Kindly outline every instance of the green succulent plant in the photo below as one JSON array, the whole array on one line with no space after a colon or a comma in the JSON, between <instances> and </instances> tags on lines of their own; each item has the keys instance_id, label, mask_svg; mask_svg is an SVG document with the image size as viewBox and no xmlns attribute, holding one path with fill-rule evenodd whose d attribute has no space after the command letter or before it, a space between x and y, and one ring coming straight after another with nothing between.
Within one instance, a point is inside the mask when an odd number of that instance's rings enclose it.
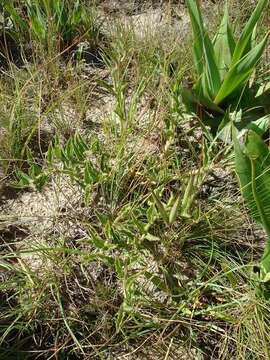
<instances>
[{"instance_id":1,"label":"green succulent plant","mask_svg":"<svg viewBox=\"0 0 270 360\"><path fill-rule=\"evenodd\" d=\"M183 99L189 110L199 111L209 116L209 113L214 114L214 122L220 114L221 120L223 114L236 103L239 106L241 99L250 105L250 99L251 93L244 95L244 90L248 82L264 52L269 34L268 32L259 43L255 43L256 26L261 17L268 3L268 0L259 0L256 7L237 40L230 25L227 4L226 4L223 18L216 34L212 40L210 38L204 26L201 11L197 0L188 0L187 3L193 32L194 44L193 50L195 66L197 74L197 79L192 89L183 89L182 93ZM252 98L253 103L252 106L258 105L262 97Z\"/></svg>"}]
</instances>

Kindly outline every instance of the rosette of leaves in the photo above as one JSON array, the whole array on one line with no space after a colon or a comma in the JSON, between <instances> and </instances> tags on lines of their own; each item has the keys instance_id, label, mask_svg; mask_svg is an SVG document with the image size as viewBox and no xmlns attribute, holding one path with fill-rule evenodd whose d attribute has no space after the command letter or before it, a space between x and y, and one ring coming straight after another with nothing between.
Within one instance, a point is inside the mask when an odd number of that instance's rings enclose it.
<instances>
[{"instance_id":1,"label":"rosette of leaves","mask_svg":"<svg viewBox=\"0 0 270 360\"><path fill-rule=\"evenodd\" d=\"M253 89L248 86L248 82L262 56L267 43L269 33L267 33L259 43L255 43L256 27L268 3L268 0L259 0L256 7L237 40L233 33L229 20L228 8L226 3L224 14L219 28L212 41L205 29L200 8L197 0L187 0L187 4L192 26L194 42L193 50L195 66L197 74L197 79L191 89L183 89L182 96L188 110L196 113L205 121L209 120L210 125L217 128L225 113L236 108L256 108L257 114L253 114L252 119L264 116L263 105L264 93L256 97Z\"/></svg>"}]
</instances>

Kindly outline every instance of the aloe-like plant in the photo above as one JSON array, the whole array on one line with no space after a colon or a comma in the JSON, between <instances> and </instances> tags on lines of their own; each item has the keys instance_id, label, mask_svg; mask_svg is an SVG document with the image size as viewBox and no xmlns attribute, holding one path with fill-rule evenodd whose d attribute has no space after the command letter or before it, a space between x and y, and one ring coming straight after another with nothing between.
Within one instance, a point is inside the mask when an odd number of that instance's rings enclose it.
<instances>
[{"instance_id":1,"label":"aloe-like plant","mask_svg":"<svg viewBox=\"0 0 270 360\"><path fill-rule=\"evenodd\" d=\"M260 136L254 130L249 130L244 144L240 144L235 131L234 136L234 146L236 171L239 178L242 193L245 200L251 211L251 213L256 221L261 224L266 232L268 239L266 243L264 253L260 265L260 279L266 286L267 291L265 291L267 297L270 297L270 214L270 150Z\"/></svg>"},{"instance_id":2,"label":"aloe-like plant","mask_svg":"<svg viewBox=\"0 0 270 360\"><path fill-rule=\"evenodd\" d=\"M237 41L234 35L229 21L228 8L226 4L223 18L218 31L212 40L211 40L204 26L201 11L197 0L187 0L187 4L192 26L194 41L194 56L195 66L197 73L197 79L191 91L187 89L183 90L183 100L193 109L194 105L207 110L210 112L223 114L235 99L238 103L244 88L255 69L258 62L261 58L264 50L266 46L269 33L268 32L259 43L255 44L255 38L256 26L262 15L264 10L268 4L268 0L259 0L250 18L244 27L240 36Z\"/></svg>"}]
</instances>

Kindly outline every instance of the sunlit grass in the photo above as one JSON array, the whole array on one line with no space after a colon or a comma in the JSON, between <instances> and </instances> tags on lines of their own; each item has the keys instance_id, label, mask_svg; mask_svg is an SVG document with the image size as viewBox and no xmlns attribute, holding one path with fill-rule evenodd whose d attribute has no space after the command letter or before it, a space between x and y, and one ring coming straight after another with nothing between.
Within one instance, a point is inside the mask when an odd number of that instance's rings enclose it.
<instances>
[{"instance_id":1,"label":"sunlit grass","mask_svg":"<svg viewBox=\"0 0 270 360\"><path fill-rule=\"evenodd\" d=\"M28 57L26 43L31 27L16 39L23 63L14 63L11 57L1 65L0 88L1 125L0 132L0 252L0 357L4 359L108 359L135 358L172 359L176 358L251 359L269 359L269 302L258 296L256 277L253 270L263 253L265 234L253 222L244 206L233 170L232 143L222 141L219 133L214 135L195 113L188 113L181 99L182 86L188 86L195 77L192 61L192 47L187 39L180 41L179 29L170 27L165 37L162 27L153 34L149 28L143 38L134 26L113 15L109 18L111 26L98 29L107 36L95 37L95 47L100 47L99 62L88 61L82 56L64 56L71 43L77 42L77 34L60 48L58 41L49 43L51 34L55 39L68 31L66 21L61 29L51 28L42 43L31 35L31 49ZM167 9L171 27L178 8ZM82 11L92 12L89 3L79 2ZM104 16L102 6L96 3L93 11ZM99 26L102 21L98 14L93 25ZM77 19L76 30L85 24ZM213 7L213 14L219 14L220 8ZM12 2L17 10L21 11L17 2ZM74 9L71 1L66 11ZM79 30L79 37L87 32Z\"/></svg>"}]
</instances>

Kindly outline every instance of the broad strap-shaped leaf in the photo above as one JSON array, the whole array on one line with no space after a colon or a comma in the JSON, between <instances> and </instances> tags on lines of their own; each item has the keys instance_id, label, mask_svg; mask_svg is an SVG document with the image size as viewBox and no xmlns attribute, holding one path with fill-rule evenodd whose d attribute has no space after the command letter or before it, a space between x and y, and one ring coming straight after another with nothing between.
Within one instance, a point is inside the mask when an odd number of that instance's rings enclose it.
<instances>
[{"instance_id":1,"label":"broad strap-shaped leaf","mask_svg":"<svg viewBox=\"0 0 270 360\"><path fill-rule=\"evenodd\" d=\"M270 153L269 149L259 135L255 132L249 131L246 143L244 149L242 149L235 135L234 136L236 170L240 181L242 193L248 205L255 220L262 225L267 234L268 237L261 262L261 275L263 281L269 280L270 266Z\"/></svg>"},{"instance_id":2,"label":"broad strap-shaped leaf","mask_svg":"<svg viewBox=\"0 0 270 360\"><path fill-rule=\"evenodd\" d=\"M201 79L200 83L199 80L197 86L195 86L194 89L195 90L199 100L201 104L203 104L207 106L207 108L214 110L213 108L215 105L213 101L214 97L215 97L213 93L211 91L207 77L207 76L206 72L204 72L201 78Z\"/></svg>"},{"instance_id":3,"label":"broad strap-shaped leaf","mask_svg":"<svg viewBox=\"0 0 270 360\"><path fill-rule=\"evenodd\" d=\"M213 102L213 97L211 94L211 89L210 89L206 73L206 71L204 71L200 78L199 78L197 82L193 87L194 94L198 97L199 103L209 103L215 105Z\"/></svg>"},{"instance_id":4,"label":"broad strap-shaped leaf","mask_svg":"<svg viewBox=\"0 0 270 360\"><path fill-rule=\"evenodd\" d=\"M221 82L218 68L215 57L214 49L209 37L207 33L204 28L203 22L199 6L197 0L188 0L187 3L192 26L194 38L194 54L195 58L196 66L199 76L202 76L204 72L206 77L209 91L212 98L215 97L219 89Z\"/></svg>"},{"instance_id":5,"label":"broad strap-shaped leaf","mask_svg":"<svg viewBox=\"0 0 270 360\"><path fill-rule=\"evenodd\" d=\"M257 25L258 25L257 23L254 27L251 38L250 39L249 43L246 48L244 54L245 56L255 45L256 47L256 43L257 29Z\"/></svg>"},{"instance_id":6,"label":"broad strap-shaped leaf","mask_svg":"<svg viewBox=\"0 0 270 360\"><path fill-rule=\"evenodd\" d=\"M246 24L236 45L232 60L232 65L236 64L242 57L246 52L246 47L250 46L250 42L252 37L253 31L263 12L267 5L269 0L259 0L258 3L249 20Z\"/></svg>"},{"instance_id":7,"label":"broad strap-shaped leaf","mask_svg":"<svg viewBox=\"0 0 270 360\"><path fill-rule=\"evenodd\" d=\"M236 89L248 80L248 79L254 70L256 66L262 55L266 45L269 34L267 34L263 40L231 68L225 77L223 82L217 95L214 100L214 103L218 105L229 95Z\"/></svg>"},{"instance_id":8,"label":"broad strap-shaped leaf","mask_svg":"<svg viewBox=\"0 0 270 360\"><path fill-rule=\"evenodd\" d=\"M231 60L235 49L235 42L229 22L228 9L227 2L224 11L224 15L222 20L218 31L213 41L216 60L218 68L219 69L221 78L223 78L231 64Z\"/></svg>"},{"instance_id":9,"label":"broad strap-shaped leaf","mask_svg":"<svg viewBox=\"0 0 270 360\"><path fill-rule=\"evenodd\" d=\"M203 22L201 14L196 0L188 0L187 5L191 22L193 33L194 41L194 45L193 47L194 51L195 63L197 71L200 77L201 74L202 75L204 67L203 64L203 42L202 40L204 31L203 28Z\"/></svg>"},{"instance_id":10,"label":"broad strap-shaped leaf","mask_svg":"<svg viewBox=\"0 0 270 360\"><path fill-rule=\"evenodd\" d=\"M208 86L211 97L213 100L217 94L221 85L221 80L219 70L216 62L213 45L212 44L208 36L209 35L205 36L204 46L205 64L206 69L205 72Z\"/></svg>"},{"instance_id":11,"label":"broad strap-shaped leaf","mask_svg":"<svg viewBox=\"0 0 270 360\"><path fill-rule=\"evenodd\" d=\"M270 239L270 153L267 146L258 134L251 130L248 133L247 139L245 144L242 148L234 133L234 139L235 161L237 175L238 175L241 187L241 191L248 206L249 207L254 218L258 223L262 224Z\"/></svg>"}]
</instances>

